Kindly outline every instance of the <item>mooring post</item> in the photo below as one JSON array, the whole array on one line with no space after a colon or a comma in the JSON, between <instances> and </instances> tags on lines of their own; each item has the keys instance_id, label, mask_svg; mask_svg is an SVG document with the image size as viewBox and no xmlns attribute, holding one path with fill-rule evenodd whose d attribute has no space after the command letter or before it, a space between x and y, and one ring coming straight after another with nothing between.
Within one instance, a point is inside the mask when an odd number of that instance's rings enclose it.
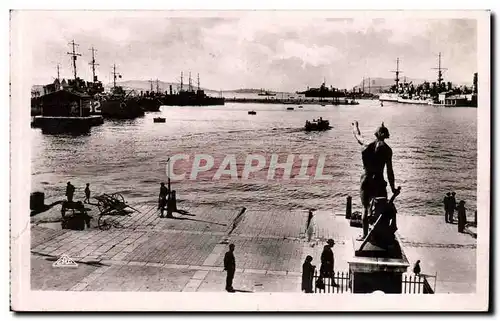
<instances>
[{"instance_id":1,"label":"mooring post","mask_svg":"<svg viewBox=\"0 0 500 321\"><path fill-rule=\"evenodd\" d=\"M477 211L476 209L474 216L474 223L477 227Z\"/></svg>"},{"instance_id":2,"label":"mooring post","mask_svg":"<svg viewBox=\"0 0 500 321\"><path fill-rule=\"evenodd\" d=\"M347 196L346 208L346 212L345 217L346 219L350 219L351 218L352 210L352 198L351 196Z\"/></svg>"}]
</instances>

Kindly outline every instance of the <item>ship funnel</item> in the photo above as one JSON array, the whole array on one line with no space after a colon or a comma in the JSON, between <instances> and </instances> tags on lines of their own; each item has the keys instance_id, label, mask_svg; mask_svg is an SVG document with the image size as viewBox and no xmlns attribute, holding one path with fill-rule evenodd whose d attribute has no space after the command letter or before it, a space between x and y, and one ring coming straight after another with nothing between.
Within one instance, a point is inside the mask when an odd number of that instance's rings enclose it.
<instances>
[{"instance_id":1,"label":"ship funnel","mask_svg":"<svg viewBox=\"0 0 500 321\"><path fill-rule=\"evenodd\" d=\"M169 85L170 96L171 95L173 94L172 89L172 85Z\"/></svg>"}]
</instances>

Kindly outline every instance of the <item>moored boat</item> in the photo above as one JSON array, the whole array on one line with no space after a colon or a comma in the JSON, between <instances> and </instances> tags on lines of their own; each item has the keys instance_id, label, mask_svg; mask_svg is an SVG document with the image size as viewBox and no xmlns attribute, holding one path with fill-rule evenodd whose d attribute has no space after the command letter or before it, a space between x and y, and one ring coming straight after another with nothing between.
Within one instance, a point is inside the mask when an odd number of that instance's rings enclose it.
<instances>
[{"instance_id":1,"label":"moored boat","mask_svg":"<svg viewBox=\"0 0 500 321\"><path fill-rule=\"evenodd\" d=\"M164 123L166 122L166 118L162 117L155 117L153 120L154 123Z\"/></svg>"},{"instance_id":2,"label":"moored boat","mask_svg":"<svg viewBox=\"0 0 500 321\"><path fill-rule=\"evenodd\" d=\"M139 105L138 101L125 92L122 87L116 85L116 80L117 76L122 77L116 73L116 67L117 66L113 65L113 86L110 93L101 96L100 105L101 113L104 118L119 119L133 119L139 117L144 116L144 109Z\"/></svg>"},{"instance_id":3,"label":"moored boat","mask_svg":"<svg viewBox=\"0 0 500 321\"><path fill-rule=\"evenodd\" d=\"M191 81L191 77L189 77L189 82L188 89L184 91L183 84L183 75L181 72L181 80L179 92L174 93L171 86L169 94L165 94L162 100L163 105L172 106L201 106L220 105L224 105L225 101L225 97L213 97L206 95L204 91L200 88L199 75L198 78L198 86L197 90L194 90Z\"/></svg>"},{"instance_id":4,"label":"moored boat","mask_svg":"<svg viewBox=\"0 0 500 321\"><path fill-rule=\"evenodd\" d=\"M332 128L330 125L328 120L324 120L320 117L319 119L311 121L306 121L304 128L305 131L324 131L328 130Z\"/></svg>"}]
</instances>

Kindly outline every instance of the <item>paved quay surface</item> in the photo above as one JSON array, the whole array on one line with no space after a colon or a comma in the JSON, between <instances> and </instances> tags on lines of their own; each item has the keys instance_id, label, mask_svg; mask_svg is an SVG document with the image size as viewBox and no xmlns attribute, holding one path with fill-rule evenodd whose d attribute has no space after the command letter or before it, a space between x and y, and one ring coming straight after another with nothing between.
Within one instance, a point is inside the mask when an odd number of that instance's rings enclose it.
<instances>
[{"instance_id":1,"label":"paved quay surface","mask_svg":"<svg viewBox=\"0 0 500 321\"><path fill-rule=\"evenodd\" d=\"M91 206L94 218L91 228L81 231L53 229L51 224L31 225L31 286L33 290L90 291L180 291L219 292L225 289L225 273L223 269L223 257L230 243L234 243L237 268L234 283L235 289L244 292L300 292L301 267L306 255L313 255L313 264L320 266L319 259L323 246L329 237L335 240L335 271L348 271L348 260L352 255L352 238L360 233L361 229L350 227L344 216L325 211L315 213L315 235L311 242L306 241L304 231L307 218L307 211L272 212L247 209L234 226L234 221L241 212L241 208L194 207L181 208L186 212L174 213L175 219L160 218L155 203L133 204L138 211L129 216L113 217L116 226L102 232L96 226L98 210ZM400 235L408 258L411 264L420 258L423 273L434 274L438 270L437 292L471 293L475 291L475 256L476 240L467 234L458 234L456 225L444 224L438 216L407 216L401 215L398 222ZM79 264L76 268L51 267L61 255L67 255ZM414 228L423 225L429 228Z\"/></svg>"}]
</instances>

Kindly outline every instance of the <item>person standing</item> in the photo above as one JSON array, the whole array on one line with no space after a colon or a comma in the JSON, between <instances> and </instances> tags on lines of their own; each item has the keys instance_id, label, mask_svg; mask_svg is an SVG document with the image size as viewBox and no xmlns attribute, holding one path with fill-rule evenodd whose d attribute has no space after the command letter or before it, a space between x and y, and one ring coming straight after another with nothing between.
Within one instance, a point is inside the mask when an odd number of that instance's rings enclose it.
<instances>
[{"instance_id":1,"label":"person standing","mask_svg":"<svg viewBox=\"0 0 500 321\"><path fill-rule=\"evenodd\" d=\"M451 193L450 201L450 205L449 220L450 223L453 223L454 219L454 212L457 206L456 197L455 199L456 193L454 192Z\"/></svg>"},{"instance_id":2,"label":"person standing","mask_svg":"<svg viewBox=\"0 0 500 321\"><path fill-rule=\"evenodd\" d=\"M445 213L445 221L446 223L450 223L449 221L450 203L451 197L451 193L449 192L447 192L443 200L444 207Z\"/></svg>"},{"instance_id":3,"label":"person standing","mask_svg":"<svg viewBox=\"0 0 500 321\"><path fill-rule=\"evenodd\" d=\"M421 271L420 262L420 260L417 260L414 266L413 271L415 275L420 275Z\"/></svg>"},{"instance_id":4,"label":"person standing","mask_svg":"<svg viewBox=\"0 0 500 321\"><path fill-rule=\"evenodd\" d=\"M457 209L458 219L458 231L459 233L463 233L465 229L465 226L467 222L466 214L465 201L461 200L458 205Z\"/></svg>"},{"instance_id":5,"label":"person standing","mask_svg":"<svg viewBox=\"0 0 500 321\"><path fill-rule=\"evenodd\" d=\"M311 264L312 260L313 260L312 256L308 255L305 260L302 267L302 290L306 293L313 293L313 280L315 268L315 266Z\"/></svg>"},{"instance_id":6,"label":"person standing","mask_svg":"<svg viewBox=\"0 0 500 321\"><path fill-rule=\"evenodd\" d=\"M66 193L68 203L69 202L73 202L73 198L75 190L75 187L69 182L67 182Z\"/></svg>"},{"instance_id":7,"label":"person standing","mask_svg":"<svg viewBox=\"0 0 500 321\"><path fill-rule=\"evenodd\" d=\"M168 188L164 185L166 184L162 182L160 188L160 190L158 202L158 209L162 208L161 207L161 204L166 203L167 198L168 194Z\"/></svg>"},{"instance_id":8,"label":"person standing","mask_svg":"<svg viewBox=\"0 0 500 321\"><path fill-rule=\"evenodd\" d=\"M85 196L84 203L90 203L90 192L89 183L86 184L85 192Z\"/></svg>"},{"instance_id":9,"label":"person standing","mask_svg":"<svg viewBox=\"0 0 500 321\"><path fill-rule=\"evenodd\" d=\"M229 247L229 251L225 253L224 260L224 270L227 271L226 284L226 291L231 292L235 292L233 287L232 285L234 277L236 266L234 254L235 245L230 243Z\"/></svg>"}]
</instances>

